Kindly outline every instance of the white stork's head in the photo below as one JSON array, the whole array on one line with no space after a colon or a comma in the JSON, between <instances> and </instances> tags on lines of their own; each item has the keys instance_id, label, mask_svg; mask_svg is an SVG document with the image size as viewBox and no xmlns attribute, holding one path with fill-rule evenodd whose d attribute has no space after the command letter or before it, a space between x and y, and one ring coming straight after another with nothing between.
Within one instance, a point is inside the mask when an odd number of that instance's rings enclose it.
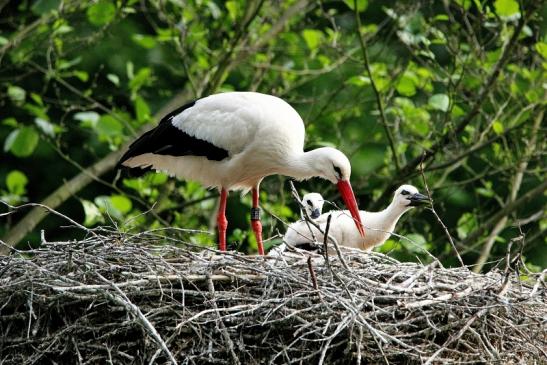
<instances>
[{"instance_id":1,"label":"white stork's head","mask_svg":"<svg viewBox=\"0 0 547 365\"><path fill-rule=\"evenodd\" d=\"M428 197L420 193L417 188L411 185L402 185L395 191L393 200L392 204L393 204L399 207L409 208L420 205L426 204L430 201Z\"/></svg>"},{"instance_id":2,"label":"white stork's head","mask_svg":"<svg viewBox=\"0 0 547 365\"><path fill-rule=\"evenodd\" d=\"M352 216L358 230L363 237L364 235L364 229L362 225L358 207L350 182L351 170L351 166L348 158L339 150L329 147L323 147L305 153L305 173L304 178L308 178L314 176L322 177L337 185L338 189L345 204Z\"/></svg>"},{"instance_id":3,"label":"white stork's head","mask_svg":"<svg viewBox=\"0 0 547 365\"><path fill-rule=\"evenodd\" d=\"M302 203L309 217L313 219L317 219L321 215L324 202L323 197L318 193L309 193L304 195L302 199Z\"/></svg>"},{"instance_id":4,"label":"white stork's head","mask_svg":"<svg viewBox=\"0 0 547 365\"><path fill-rule=\"evenodd\" d=\"M313 158L311 163L316 172L316 176L324 178L336 184L341 181L349 181L351 174L351 165L348 158L340 151L334 148L328 147L324 147L312 151L313 153Z\"/></svg>"}]
</instances>

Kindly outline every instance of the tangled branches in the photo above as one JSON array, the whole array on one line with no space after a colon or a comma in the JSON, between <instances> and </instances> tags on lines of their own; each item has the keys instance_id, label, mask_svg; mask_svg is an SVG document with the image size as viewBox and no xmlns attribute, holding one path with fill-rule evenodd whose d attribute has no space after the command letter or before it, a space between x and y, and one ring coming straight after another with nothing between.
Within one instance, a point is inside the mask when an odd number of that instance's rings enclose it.
<instances>
[{"instance_id":1,"label":"tangled branches","mask_svg":"<svg viewBox=\"0 0 547 365\"><path fill-rule=\"evenodd\" d=\"M528 362L547 357L545 286L542 276L526 284L510 273L494 272L487 275L474 274L465 268L445 269L435 263L427 266L398 262L384 255L344 250L346 269L337 257L329 257L328 263L320 255L292 253L277 257L252 257L195 248L189 245L165 245L170 239L152 232L130 235L103 231L81 241L48 243L24 257L17 255L0 258L0 357L4 363L132 363L236 363L385 363Z\"/></svg>"}]
</instances>

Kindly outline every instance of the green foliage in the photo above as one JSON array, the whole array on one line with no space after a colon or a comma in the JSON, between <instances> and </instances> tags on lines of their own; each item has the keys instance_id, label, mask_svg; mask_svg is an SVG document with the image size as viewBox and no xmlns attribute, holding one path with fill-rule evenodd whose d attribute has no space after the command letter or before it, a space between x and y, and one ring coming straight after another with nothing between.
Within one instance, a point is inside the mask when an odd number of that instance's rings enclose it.
<instances>
[{"instance_id":1,"label":"green foliage","mask_svg":"<svg viewBox=\"0 0 547 365\"><path fill-rule=\"evenodd\" d=\"M6 190L0 188L0 199L11 205L16 205L23 202L27 201L26 195L27 191L26 187L28 183L28 179L26 175L22 172L18 170L12 170L6 175L5 182Z\"/></svg>"},{"instance_id":2,"label":"green foliage","mask_svg":"<svg viewBox=\"0 0 547 365\"><path fill-rule=\"evenodd\" d=\"M436 2L367 1L311 2L303 9L297 1L275 2L225 1L170 2L38 0L10 3L0 10L4 22L0 26L0 107L1 111L0 136L4 152L0 169L0 197L10 204L42 200L80 172L94 177L92 182L58 209L87 226L116 223L122 230L136 230L174 226L206 232L185 234L189 241L214 246L213 227L216 195L195 182L182 182L161 173L134 178L109 172L100 177L92 170L80 171L104 159L156 123L162 115L185 102L217 91L252 90L278 95L292 104L306 123L306 149L326 145L339 147L352 161L352 182L363 209L378 210L387 205L396 184L411 183L424 190L418 163L425 155L424 172L439 214L455 239L466 263L475 264L492 225L474 243L465 241L511 200L513 187L518 184L517 199L545 180L545 130L535 122L545 106L547 61L544 11L539 2L459 0ZM530 267L545 267L545 217L535 215L546 206L546 195L539 195L508 213L508 222L498 235L488 260L503 259L509 241L523 233L526 237L523 252ZM399 225L396 232L410 239L389 240L380 250L407 260L429 260L424 248L453 265L445 231L427 211L415 209ZM267 177L261 186L265 236L271 237L300 216L284 178ZM231 194L228 216L231 241L237 241L241 250L254 251L256 243L248 222L249 198ZM314 179L296 184L299 189L319 192L340 206L335 190L325 181ZM38 227L55 231L48 238L65 238L55 228L56 221L49 218ZM358 35L362 35L368 56L370 74L365 66ZM0 230L7 233L17 221L3 221ZM382 113L372 86L373 81L382 103ZM357 34L356 11L362 24ZM535 216L522 227L516 223Z\"/></svg>"},{"instance_id":3,"label":"green foliage","mask_svg":"<svg viewBox=\"0 0 547 365\"><path fill-rule=\"evenodd\" d=\"M10 151L14 155L18 157L27 157L31 155L34 151L38 144L39 140L39 136L35 129L31 127L23 126L12 131L8 136L5 141L4 146L4 151Z\"/></svg>"},{"instance_id":4,"label":"green foliage","mask_svg":"<svg viewBox=\"0 0 547 365\"><path fill-rule=\"evenodd\" d=\"M10 193L17 195L22 195L25 193L28 180L24 173L18 170L13 170L6 176L6 185Z\"/></svg>"},{"instance_id":5,"label":"green foliage","mask_svg":"<svg viewBox=\"0 0 547 365\"><path fill-rule=\"evenodd\" d=\"M519 14L519 5L517 1L515 0L496 0L494 3L494 7L497 14L502 17L510 17Z\"/></svg>"},{"instance_id":6,"label":"green foliage","mask_svg":"<svg viewBox=\"0 0 547 365\"><path fill-rule=\"evenodd\" d=\"M107 0L101 0L90 6L87 10L87 17L90 23L96 26L103 26L109 23L114 19L116 11L115 5L111 2Z\"/></svg>"},{"instance_id":7,"label":"green foliage","mask_svg":"<svg viewBox=\"0 0 547 365\"><path fill-rule=\"evenodd\" d=\"M450 100L447 94L435 94L430 97L428 101L428 104L432 109L441 111L446 112L449 110Z\"/></svg>"},{"instance_id":8,"label":"green foliage","mask_svg":"<svg viewBox=\"0 0 547 365\"><path fill-rule=\"evenodd\" d=\"M350 9L355 11L357 7L357 11L359 12L363 12L362 11L366 10L366 9L368 5L368 0L343 0L344 2Z\"/></svg>"}]
</instances>

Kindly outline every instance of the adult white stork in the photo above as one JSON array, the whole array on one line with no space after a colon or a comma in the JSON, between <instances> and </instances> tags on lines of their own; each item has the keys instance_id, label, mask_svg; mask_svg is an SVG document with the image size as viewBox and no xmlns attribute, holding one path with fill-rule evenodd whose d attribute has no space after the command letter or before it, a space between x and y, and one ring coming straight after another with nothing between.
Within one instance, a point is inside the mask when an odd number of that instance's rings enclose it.
<instances>
[{"instance_id":1,"label":"adult white stork","mask_svg":"<svg viewBox=\"0 0 547 365\"><path fill-rule=\"evenodd\" d=\"M393 200L387 208L379 212L374 212L360 211L360 216L364 226L367 230L367 235L363 237L355 233L353 229L353 218L344 210L331 211L323 214L314 220L325 232L328 216L332 215L331 222L328 234L336 239L337 243L341 246L351 247L366 250L370 250L376 246L383 244L389 237L395 228L398 221L403 214L414 207L428 202L428 197L419 193L418 189L411 185L402 185L395 191ZM283 241L293 246L306 246L313 241L313 236L310 231L311 229L319 243L323 242L324 238L323 234L316 228L308 224L304 221L298 221L289 225Z\"/></svg>"},{"instance_id":2,"label":"adult white stork","mask_svg":"<svg viewBox=\"0 0 547 365\"><path fill-rule=\"evenodd\" d=\"M225 251L227 222L225 212L227 195L230 190L252 191L251 224L257 240L259 254L264 255L259 205L259 184L265 176L276 174L286 175L301 180L317 176L336 183L345 204L354 218L359 235L364 235L356 202L350 183L351 166L347 157L337 149L325 147L307 152L303 151L305 133L303 121L299 115L288 103L274 96L253 92L228 92L208 96L185 105L164 117L157 127L145 133L132 144L120 160L119 165L134 169L164 171L179 178L198 181L207 187L218 187L220 191L220 201L217 218L220 250Z\"/></svg>"}]
</instances>

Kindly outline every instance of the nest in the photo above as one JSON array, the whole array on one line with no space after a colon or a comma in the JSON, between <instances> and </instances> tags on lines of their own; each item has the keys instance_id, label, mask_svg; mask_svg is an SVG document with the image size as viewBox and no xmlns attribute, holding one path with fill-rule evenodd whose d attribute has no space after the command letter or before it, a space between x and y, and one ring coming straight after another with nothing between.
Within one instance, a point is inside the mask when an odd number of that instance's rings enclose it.
<instances>
[{"instance_id":1,"label":"nest","mask_svg":"<svg viewBox=\"0 0 547 365\"><path fill-rule=\"evenodd\" d=\"M80 363L148 364L157 363L201 364L316 363L474 363L479 362L534 363L546 360L547 339L546 322L547 309L544 276L539 275L523 283L513 271L498 271L483 275L475 274L464 268L444 268L436 261L428 265L402 263L382 254L343 250L343 255L326 257L316 254L290 253L277 257L257 257L193 247L186 244L166 245L167 237L153 232L131 235L96 231L83 241L44 243L39 250L0 258L0 362L7 364Z\"/></svg>"}]
</instances>

